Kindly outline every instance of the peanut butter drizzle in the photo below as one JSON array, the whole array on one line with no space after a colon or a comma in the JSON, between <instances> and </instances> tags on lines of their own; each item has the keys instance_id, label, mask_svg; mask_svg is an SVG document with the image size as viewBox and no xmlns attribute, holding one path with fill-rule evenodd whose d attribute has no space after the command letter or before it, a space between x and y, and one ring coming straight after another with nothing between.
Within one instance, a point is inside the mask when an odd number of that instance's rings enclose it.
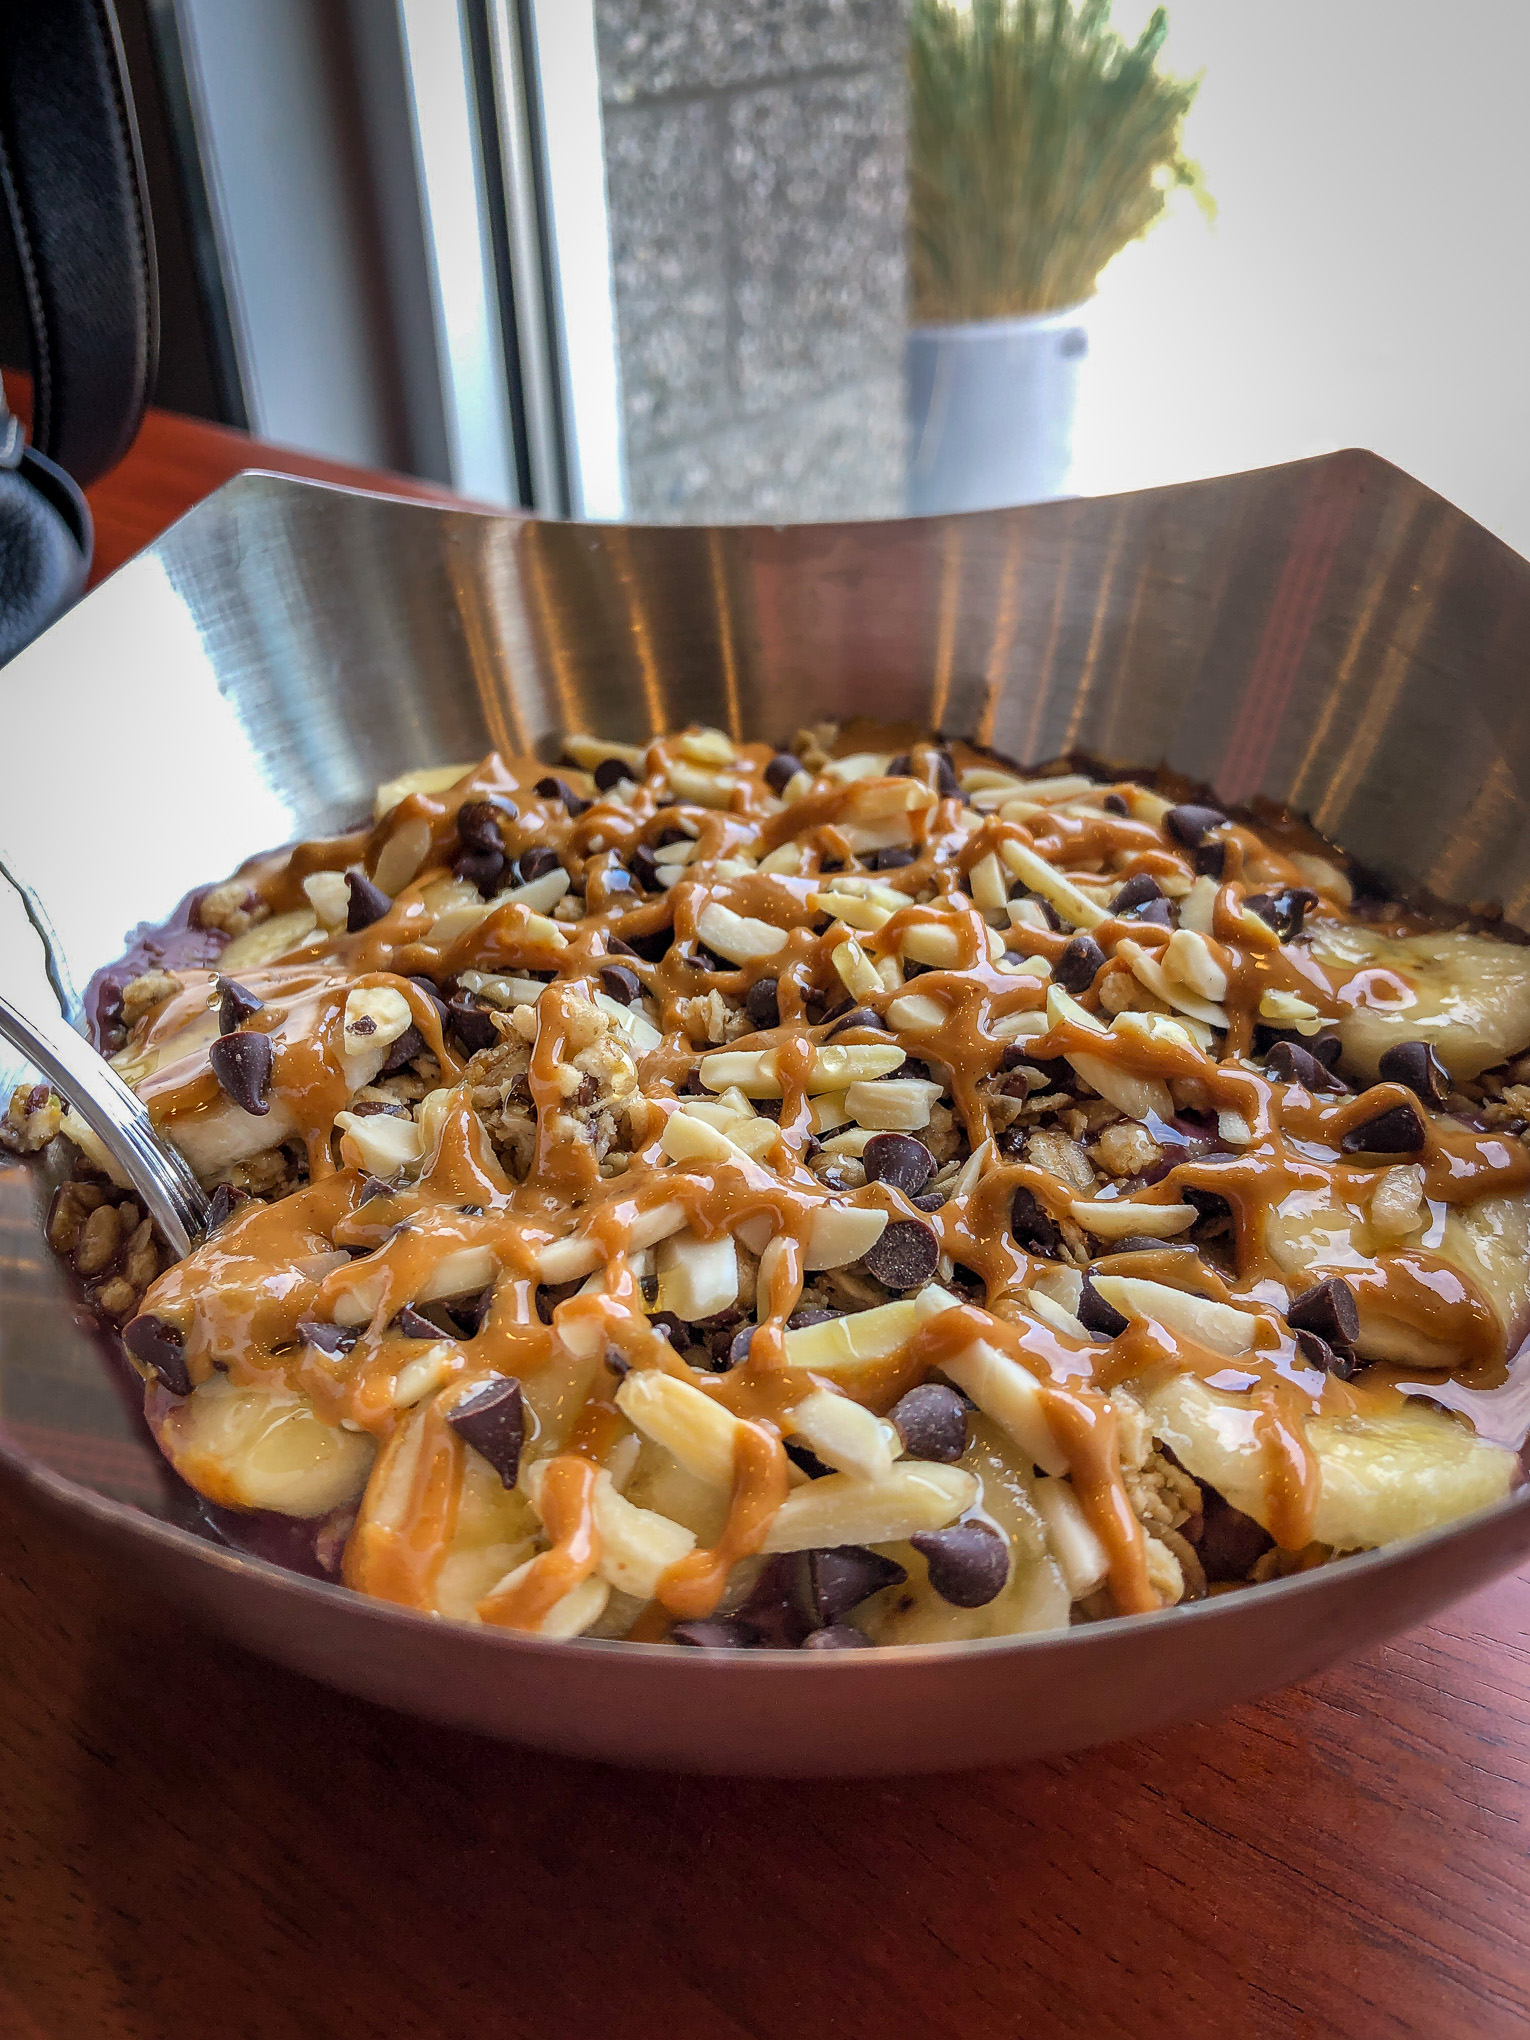
<instances>
[{"instance_id":1,"label":"peanut butter drizzle","mask_svg":"<svg viewBox=\"0 0 1530 2040\"><path fill-rule=\"evenodd\" d=\"M711 1614L721 1598L734 1564L760 1550L771 1522L787 1493L786 1459L779 1435L768 1425L745 1420L740 1423L735 1440L734 1484L728 1517L722 1535L712 1548L695 1550L666 1569L658 1584L657 1598L673 1615L686 1620Z\"/></svg>"},{"instance_id":2,"label":"peanut butter drizzle","mask_svg":"<svg viewBox=\"0 0 1530 2040\"><path fill-rule=\"evenodd\" d=\"M291 1117L308 1156L309 1187L239 1215L157 1284L144 1305L184 1329L189 1373L301 1387L327 1419L361 1425L390 1447L405 1434L393 1397L400 1369L422 1349L387 1335L398 1310L421 1299L442 1265L484 1266L493 1301L475 1337L437 1341L454 1384L510 1373L523 1381L540 1451L551 1449L543 1518L552 1546L512 1590L482 1603L483 1619L531 1628L598 1564L593 1478L621 1431L601 1358L684 1377L741 1420L733 1494L721 1539L668 1569L658 1598L674 1615L710 1612L738 1559L758 1550L788 1482L780 1434L814 1377L787 1364L786 1322L803 1294L806 1242L826 1187L804 1164L812 1134L812 1058L828 1027L810 1022L807 1005L841 989L831 954L846 932L812 905L897 780L871 778L820 788L783 808L763 788L768 746L744 746L728 808L678 804L659 790L678 740L650 743L644 780L570 818L561 800L534 792L545 767L491 756L442 797L411 794L376 825L252 865L247 876L276 912L305 904L303 877L376 862L405 825L428 825L425 860L377 922L357 935L320 935L246 979L267 1006L254 1024L278 1037L271 1101ZM1183 888L1194 866L1157 822L1089 805L1010 820L943 798L905 812L912 861L873 878L908 903L854 939L875 965L930 928L949 931L952 963L858 998L885 1026L834 1040L895 1042L945 1083L972 1152L989 1143L972 1187L927 1215L885 1183L852 1191L842 1201L929 1224L948 1263L980 1278L988 1301L931 1318L905 1349L841 1387L878 1411L973 1338L984 1338L1034 1373L1081 1504L1109 1554L1111 1592L1123 1612L1156 1606L1116 1450L1110 1388L1154 1368L1248 1377L1281 1545L1308 1544L1318 1481L1304 1419L1396 1401L1395 1369L1346 1385L1304 1364L1270 1301L1317 1279L1281 1266L1270 1240L1289 1199L1319 1195L1360 1235L1382 1158L1351 1159L1343 1136L1412 1094L1390 1084L1338 1099L1272 1083L1246 1064L1263 996L1292 991L1327 1019L1408 994L1395 971L1341 970L1251 924L1238 904L1247 892L1303 883L1296 834L1230 827L1207 948L1229 979L1221 1062L1183 1036L1128 1037L1065 1020L1017 1042L1027 1063L1090 1054L1132 1075L1179 1084L1248 1128L1244 1146L1180 1162L1123 1192L1134 1206L1180 1205L1188 1188L1225 1197L1234 1219L1233 1272L1165 1250L1121 1258L1121 1269L1259 1311L1256 1348L1236 1364L1139 1322L1112 1345L1069 1339L1030 1315L1028 1287L1047 1264L1015 1243L1007 1216L1021 1186L1059 1221L1076 1193L1044 1170L997 1151L988 1085L1008 1047L999 1024L1046 1008L1046 977L1015 968L1025 956L1056 964L1074 931L1010 927L1001 969L983 913L959 886L983 858L1016 843L1078 879L1108 875L1101 905L1134 873ZM420 1177L363 1206L361 1171L336 1165L334 1119L352 1097L340 1038L346 996L359 984L399 988L448 1088L464 1073L430 999L409 976L448 980L464 970L548 976L528 1078L536 1127L535 1163L524 1183L509 1180L460 1089ZM703 1239L768 1216L772 1232L749 1359L726 1374L697 1374L651 1324L631 1257L644 1218L673 1203ZM697 1054L685 1037L688 1002L712 988L739 1000L763 976L775 978L781 1025L727 1045L775 1051L780 1136L761 1162L669 1164L656 1140ZM651 1125L623 1174L605 1178L587 1141L554 1128L566 1099L569 1030L602 965L618 959L656 1004L663 1043L639 1060ZM1467 1274L1416 1243L1341 1260L1366 1312L1413 1329L1485 1385L1503 1368L1505 1327ZM457 850L457 808L491 794L516 805L505 848L553 847L586 909L571 922L503 902L446 940L431 932ZM426 1405L430 1450L419 1452L400 1528L355 1533L354 1585L423 1606L452 1531L463 1450L435 1406ZM1425 1193L1441 1213L1530 1186L1530 1157L1517 1142L1426 1113ZM138 1088L165 1129L220 1107L204 1047L171 1058L175 1041L217 1000L212 973L191 973L138 1044L168 1057ZM615 863L656 838L659 815L678 817L696 850L668 895L646 896L613 883ZM710 902L782 929L786 941L766 963L696 962ZM539 1255L570 1236L595 1244L603 1287L537 1310ZM368 1306L352 1353L330 1357L299 1341L303 1320L327 1321L359 1296ZM1161 958L1170 930L1108 915L1092 932L1108 954L1122 938ZM912 988L947 1016L929 1032L895 1032L885 1013ZM764 855L797 844L796 872L715 871L730 854ZM908 777L937 784L936 754L915 744ZM655 963L626 950L674 927L670 950ZM1103 1026L1099 979L1079 1003ZM1313 919L1344 917L1328 900Z\"/></svg>"},{"instance_id":3,"label":"peanut butter drizzle","mask_svg":"<svg viewBox=\"0 0 1530 2040\"><path fill-rule=\"evenodd\" d=\"M537 1630L561 1600L592 1575L600 1559L600 1539L595 1520L596 1465L582 1456L564 1453L547 1462L540 1509L551 1547L533 1559L517 1581L499 1587L478 1603L477 1612L486 1623L514 1629Z\"/></svg>"}]
</instances>

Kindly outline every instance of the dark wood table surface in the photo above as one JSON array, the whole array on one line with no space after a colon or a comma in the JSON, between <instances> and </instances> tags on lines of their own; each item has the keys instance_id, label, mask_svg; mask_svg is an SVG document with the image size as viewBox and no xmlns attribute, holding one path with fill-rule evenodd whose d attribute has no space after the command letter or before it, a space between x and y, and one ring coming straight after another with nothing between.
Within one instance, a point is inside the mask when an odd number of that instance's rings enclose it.
<instances>
[{"instance_id":1,"label":"dark wood table surface","mask_svg":"<svg viewBox=\"0 0 1530 2040\"><path fill-rule=\"evenodd\" d=\"M1013 1771L889 1781L779 1784L626 1774L482 1742L351 1701L202 1636L161 1605L122 1599L44 1522L0 1497L0 2040L650 2040L994 2040L1425 2036L1523 2036L1530 2028L1530 1570L1466 1601L1435 1624L1297 1689L1193 1727ZM428 494L159 414L127 461L93 493L102 568L115 565L221 480L249 464Z\"/></svg>"}]
</instances>

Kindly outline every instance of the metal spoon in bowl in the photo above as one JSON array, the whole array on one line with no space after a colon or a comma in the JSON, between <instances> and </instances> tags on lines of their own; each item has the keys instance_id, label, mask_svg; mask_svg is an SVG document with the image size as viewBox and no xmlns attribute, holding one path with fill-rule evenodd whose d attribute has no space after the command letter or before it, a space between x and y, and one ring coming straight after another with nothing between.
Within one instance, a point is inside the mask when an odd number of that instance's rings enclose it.
<instances>
[{"instance_id":1,"label":"metal spoon in bowl","mask_svg":"<svg viewBox=\"0 0 1530 2040\"><path fill-rule=\"evenodd\" d=\"M63 1014L77 1005L45 908L34 892L0 862L0 898L6 926L0 946L8 987L18 990L27 981L29 1012L0 991L0 1040L10 1044L29 1065L40 1071L78 1113L111 1156L177 1257L185 1256L205 1230L210 1200L183 1156L159 1137L143 1104L102 1057L68 1023ZM23 918L42 951L43 972L28 960Z\"/></svg>"}]
</instances>

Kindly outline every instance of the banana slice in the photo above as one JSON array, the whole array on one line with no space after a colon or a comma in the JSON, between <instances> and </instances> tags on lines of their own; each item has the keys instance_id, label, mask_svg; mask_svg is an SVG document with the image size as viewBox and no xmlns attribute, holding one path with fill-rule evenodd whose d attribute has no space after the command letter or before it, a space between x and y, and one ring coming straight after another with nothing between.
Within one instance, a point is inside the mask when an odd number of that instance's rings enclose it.
<instances>
[{"instance_id":1,"label":"banana slice","mask_svg":"<svg viewBox=\"0 0 1530 2040\"><path fill-rule=\"evenodd\" d=\"M1482 1296L1498 1321L1504 1355L1516 1350L1530 1324L1530 1193L1485 1197L1449 1212L1440 1238L1427 1251L1429 1256L1462 1273ZM1373 1240L1367 1226L1346 1209L1329 1203L1321 1192L1300 1189L1289 1192L1265 1217L1267 1250L1293 1293L1328 1274L1346 1275L1370 1266L1374 1254L1384 1270L1387 1246L1420 1247L1421 1240ZM1463 1354L1420 1324L1387 1309L1387 1292L1359 1286L1360 1330L1358 1350L1362 1358L1436 1369L1460 1366Z\"/></svg>"},{"instance_id":2,"label":"banana slice","mask_svg":"<svg viewBox=\"0 0 1530 2040\"><path fill-rule=\"evenodd\" d=\"M461 1620L477 1621L476 1607L504 1577L532 1555L539 1519L520 1490L507 1490L488 1462L457 1444L425 1406L400 1425L377 1458L345 1554L345 1580L354 1589ZM447 1491L452 1458L460 1460L460 1477L445 1553L432 1576L411 1563L411 1533L417 1513Z\"/></svg>"},{"instance_id":3,"label":"banana slice","mask_svg":"<svg viewBox=\"0 0 1530 2040\"><path fill-rule=\"evenodd\" d=\"M316 1518L361 1494L375 1455L372 1437L324 1422L306 1396L284 1387L240 1386L218 1372L167 1411L152 1426L161 1449L186 1481L215 1504L241 1509L265 1509L300 1518Z\"/></svg>"},{"instance_id":4,"label":"banana slice","mask_svg":"<svg viewBox=\"0 0 1530 2040\"><path fill-rule=\"evenodd\" d=\"M1321 1486L1312 1526L1313 1540L1340 1551L1372 1548L1442 1525L1503 1498L1514 1484L1517 1462L1513 1452L1488 1442L1445 1414L1419 1403L1409 1403L1392 1413L1309 1419L1306 1434L1320 1466ZM1270 1528L1266 1454L1255 1430L1255 1412L1246 1398L1213 1389L1194 1376L1184 1375L1137 1389L1156 1439L1171 1448L1183 1466L1243 1512Z\"/></svg>"},{"instance_id":5,"label":"banana slice","mask_svg":"<svg viewBox=\"0 0 1530 2040\"><path fill-rule=\"evenodd\" d=\"M1468 933L1447 932L1394 937L1363 926L1324 924L1314 932L1311 949L1318 962L1347 971L1383 969L1402 981L1413 995L1408 1002L1367 1004L1350 1009L1339 1023L1344 1067L1356 1075L1375 1080L1381 1054L1399 1040L1429 1040L1452 1077L1465 1081L1530 1046L1530 949Z\"/></svg>"},{"instance_id":6,"label":"banana slice","mask_svg":"<svg viewBox=\"0 0 1530 2040\"><path fill-rule=\"evenodd\" d=\"M1055 1560L1049 1554L1047 1533L1016 1452L996 1425L979 1416L972 1421L970 1446L961 1463L981 1480L980 1508L1004 1533L1010 1549L1011 1571L1008 1583L993 1601L977 1608L958 1608L943 1599L929 1586L925 1562L912 1546L902 1543L883 1548L909 1572L906 1583L885 1589L862 1606L852 1619L877 1644L950 1642L1068 1627L1071 1601Z\"/></svg>"}]
</instances>

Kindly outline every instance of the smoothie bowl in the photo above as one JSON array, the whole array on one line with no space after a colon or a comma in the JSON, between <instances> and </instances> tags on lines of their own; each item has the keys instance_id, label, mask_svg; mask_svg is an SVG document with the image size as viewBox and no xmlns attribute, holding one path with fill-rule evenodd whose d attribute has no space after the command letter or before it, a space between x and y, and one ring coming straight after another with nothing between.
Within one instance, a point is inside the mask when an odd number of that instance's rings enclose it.
<instances>
[{"instance_id":1,"label":"smoothie bowl","mask_svg":"<svg viewBox=\"0 0 1530 2040\"><path fill-rule=\"evenodd\" d=\"M1530 1202L1530 953L1521 946L1508 644L1529 601L1522 564L1394 470L1347 457L1149 496L908 525L672 534L505 523L248 478L203 507L37 648L35 702L127 644L126 689L180 717L125 714L124 683L50 712L93 731L84 798L125 847L120 870L77 874L19 801L4 856L52 905L55 976L215 1199L207 1238L170 1259L86 1132L19 1071L3 1182L21 1254L3 1322L7 1469L121 1559L270 1654L356 1690L453 1721L619 1760L766 1771L934 1768L1060 1747L1222 1704L1403 1625L1516 1557L1530 1539L1518 1482Z\"/></svg>"}]
</instances>

